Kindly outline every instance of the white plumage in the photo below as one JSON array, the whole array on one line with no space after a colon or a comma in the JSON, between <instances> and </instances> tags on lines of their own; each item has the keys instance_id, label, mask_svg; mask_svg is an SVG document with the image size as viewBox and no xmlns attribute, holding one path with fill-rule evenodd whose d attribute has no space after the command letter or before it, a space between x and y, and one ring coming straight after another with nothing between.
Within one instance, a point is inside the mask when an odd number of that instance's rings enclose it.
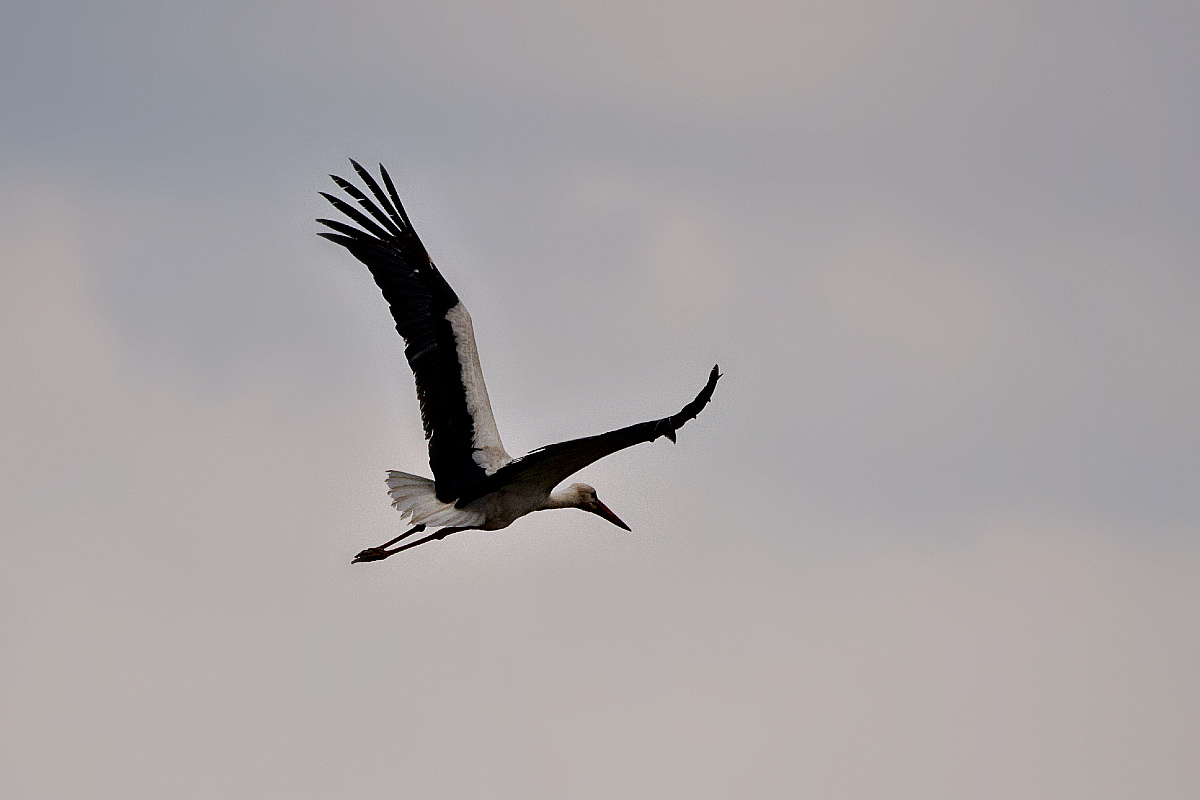
<instances>
[{"instance_id":1,"label":"white plumage","mask_svg":"<svg viewBox=\"0 0 1200 800\"><path fill-rule=\"evenodd\" d=\"M495 421L479 361L471 318L464 305L460 302L445 313L454 334L456 348L462 368L462 378L468 411L473 421L474 444L475 448L473 458L489 475L513 460L505 450Z\"/></svg>"},{"instance_id":2,"label":"white plumage","mask_svg":"<svg viewBox=\"0 0 1200 800\"><path fill-rule=\"evenodd\" d=\"M452 526L463 527L478 527L486 521L485 516L477 510L459 509L452 505L437 500L434 480L389 469L386 481L394 508L401 512L401 518L409 520L412 524L430 527Z\"/></svg>"}]
</instances>

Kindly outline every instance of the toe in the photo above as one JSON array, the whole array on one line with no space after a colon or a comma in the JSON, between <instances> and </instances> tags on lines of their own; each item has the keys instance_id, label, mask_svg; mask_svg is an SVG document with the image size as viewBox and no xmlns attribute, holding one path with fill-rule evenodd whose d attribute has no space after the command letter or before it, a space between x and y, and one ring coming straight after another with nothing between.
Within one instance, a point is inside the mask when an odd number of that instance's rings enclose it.
<instances>
[{"instance_id":1,"label":"toe","mask_svg":"<svg viewBox=\"0 0 1200 800\"><path fill-rule=\"evenodd\" d=\"M390 554L378 547L373 547L365 549L356 555L351 563L356 563L374 561L385 559Z\"/></svg>"}]
</instances>

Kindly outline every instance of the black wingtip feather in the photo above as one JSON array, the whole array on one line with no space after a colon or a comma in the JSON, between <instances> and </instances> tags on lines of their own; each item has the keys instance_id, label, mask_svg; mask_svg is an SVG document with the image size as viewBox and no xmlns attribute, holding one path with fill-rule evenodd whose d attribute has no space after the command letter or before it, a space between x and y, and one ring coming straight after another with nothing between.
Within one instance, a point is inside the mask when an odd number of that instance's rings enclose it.
<instances>
[{"instance_id":1,"label":"black wingtip feather","mask_svg":"<svg viewBox=\"0 0 1200 800\"><path fill-rule=\"evenodd\" d=\"M396 227L398 235L402 235L400 229L405 227L405 222L400 217L392 203L369 172L353 159L349 159L357 173L367 186L378 202L388 214L393 224L388 227Z\"/></svg>"},{"instance_id":2,"label":"black wingtip feather","mask_svg":"<svg viewBox=\"0 0 1200 800\"><path fill-rule=\"evenodd\" d=\"M360 243L354 239L340 234L331 233L323 231L319 231L316 235L323 238L345 247L353 253Z\"/></svg>"},{"instance_id":3,"label":"black wingtip feather","mask_svg":"<svg viewBox=\"0 0 1200 800\"><path fill-rule=\"evenodd\" d=\"M379 240L358 229L339 221L320 218L319 217L316 221L321 224L357 241L361 244L377 244Z\"/></svg>"},{"instance_id":4,"label":"black wingtip feather","mask_svg":"<svg viewBox=\"0 0 1200 800\"><path fill-rule=\"evenodd\" d=\"M394 237L390 233L349 204L337 197L324 192L320 192L336 209L360 225L365 230L384 241Z\"/></svg>"},{"instance_id":5,"label":"black wingtip feather","mask_svg":"<svg viewBox=\"0 0 1200 800\"><path fill-rule=\"evenodd\" d=\"M395 208L407 227L411 230L412 226L408 216L400 200L390 175L382 163L379 163L380 172L392 200Z\"/></svg>"},{"instance_id":6,"label":"black wingtip feather","mask_svg":"<svg viewBox=\"0 0 1200 800\"><path fill-rule=\"evenodd\" d=\"M666 423L662 433L675 442L674 432L689 421L696 418L702 409L710 402L718 380L721 376L718 365L714 365L710 373L706 384L694 399L686 405L678 414L661 421Z\"/></svg>"},{"instance_id":7,"label":"black wingtip feather","mask_svg":"<svg viewBox=\"0 0 1200 800\"><path fill-rule=\"evenodd\" d=\"M357 202L359 206L367 212L393 235L398 237L404 234L397 222L388 216L359 189L352 183L336 175L329 175L338 186Z\"/></svg>"}]
</instances>

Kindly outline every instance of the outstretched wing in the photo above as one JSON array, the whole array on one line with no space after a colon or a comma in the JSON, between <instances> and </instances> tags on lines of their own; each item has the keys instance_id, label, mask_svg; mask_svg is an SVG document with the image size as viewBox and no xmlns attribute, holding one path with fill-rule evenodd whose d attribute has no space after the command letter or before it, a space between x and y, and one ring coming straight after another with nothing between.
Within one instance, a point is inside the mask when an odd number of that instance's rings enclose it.
<instances>
[{"instance_id":1,"label":"outstretched wing","mask_svg":"<svg viewBox=\"0 0 1200 800\"><path fill-rule=\"evenodd\" d=\"M534 451L507 464L488 477L456 502L459 508L483 495L514 483L543 489L548 492L565 479L584 467L606 456L631 446L664 436L675 442L677 429L696 417L710 400L720 375L718 366L713 366L704 389L676 415L637 424L599 435L552 444Z\"/></svg>"},{"instance_id":2,"label":"outstretched wing","mask_svg":"<svg viewBox=\"0 0 1200 800\"><path fill-rule=\"evenodd\" d=\"M331 194L320 193L339 211L358 226L327 219L316 220L333 231L318 234L341 245L367 266L390 306L397 330L406 342L405 353L414 377L438 500L453 503L509 461L495 423L478 359L470 317L455 293L436 268L412 226L386 170L380 164L380 173L388 193L355 160L350 162L373 196L374 201L342 177L331 176L335 183L367 213Z\"/></svg>"}]
</instances>

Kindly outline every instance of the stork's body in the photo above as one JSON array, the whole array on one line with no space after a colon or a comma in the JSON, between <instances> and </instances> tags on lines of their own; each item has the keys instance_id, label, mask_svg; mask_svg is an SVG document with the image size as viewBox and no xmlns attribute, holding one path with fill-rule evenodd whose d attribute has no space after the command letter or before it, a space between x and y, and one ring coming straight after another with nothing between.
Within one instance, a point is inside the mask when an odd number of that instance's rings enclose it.
<instances>
[{"instance_id":1,"label":"stork's body","mask_svg":"<svg viewBox=\"0 0 1200 800\"><path fill-rule=\"evenodd\" d=\"M629 531L628 527L597 498L594 488L578 483L557 492L554 487L581 468L618 450L665 435L674 442L676 429L695 417L711 397L720 373L714 366L703 390L677 414L602 434L550 445L513 460L505 451L491 409L478 358L471 319L462 303L434 266L407 217L388 173L380 166L387 194L366 170L351 162L375 199L375 203L352 184L336 176L330 176L367 214L331 195L321 194L359 227L332 220L317 220L335 232L319 235L344 246L368 267L391 307L398 331L406 342L405 353L414 374L434 480L398 471L388 472L387 483L393 504L414 527L384 545L362 551L354 561L380 560L414 546L466 529L497 530L534 511L573 507L594 513ZM441 529L423 538L389 550L394 543L428 528Z\"/></svg>"}]
</instances>

